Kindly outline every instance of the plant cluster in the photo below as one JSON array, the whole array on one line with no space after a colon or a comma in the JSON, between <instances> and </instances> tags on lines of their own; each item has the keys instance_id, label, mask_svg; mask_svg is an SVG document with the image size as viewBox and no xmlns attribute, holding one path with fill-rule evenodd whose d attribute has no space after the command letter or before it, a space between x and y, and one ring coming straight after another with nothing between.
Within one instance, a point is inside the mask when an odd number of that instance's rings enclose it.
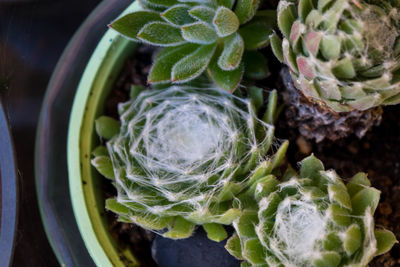
<instances>
[{"instance_id":1,"label":"plant cluster","mask_svg":"<svg viewBox=\"0 0 400 267\"><path fill-rule=\"evenodd\" d=\"M242 80L243 75L253 79L262 79L268 75L267 63L265 57L256 50L269 45L269 37L276 22L276 12L271 10L258 10L261 0L205 0L201 1L189 0L141 0L140 2L144 9L124 16L111 23L110 27L134 41L164 47L157 56L151 69L148 79L149 84L168 83L184 83L194 79L206 71L211 80L219 87L228 91L234 91Z\"/></svg>"},{"instance_id":2,"label":"plant cluster","mask_svg":"<svg viewBox=\"0 0 400 267\"><path fill-rule=\"evenodd\" d=\"M283 42L275 33L271 38L271 44L274 52L278 59L289 67L296 87L309 99L337 112L344 112L354 110L363 110L382 105L400 104L400 74L399 70L400 44L399 40L400 28L400 1L346 0L302 0L298 1L290 0L281 0L278 7L278 25L283 37Z\"/></svg>"},{"instance_id":3,"label":"plant cluster","mask_svg":"<svg viewBox=\"0 0 400 267\"><path fill-rule=\"evenodd\" d=\"M275 176L271 175L259 180L253 190L249 190L242 198L247 198L248 208L243 209L242 216L233 222L236 232L228 241L226 247L230 253L240 259L244 260L251 266L366 266L374 256L387 252L396 241L395 235L389 231L382 229L375 229L373 215L379 201L380 192L371 186L364 172L356 175L345 185L334 171L325 171L322 162L312 155L301 162L300 174L289 168L280 182Z\"/></svg>"},{"instance_id":4,"label":"plant cluster","mask_svg":"<svg viewBox=\"0 0 400 267\"><path fill-rule=\"evenodd\" d=\"M256 113L256 98L252 101L236 97L231 94L213 89L174 86L166 90L148 90L137 95L138 86L133 89L134 99L119 105L120 123L105 115L96 121L97 132L102 138L109 139L106 150L103 146L95 150L92 164L104 175L112 180L118 192L117 198L107 200L106 208L115 211L121 221L137 223L147 229L158 231L169 230L162 235L173 238L184 238L191 235L195 225L203 225L212 240L221 240L227 237L223 225L228 225L240 215L240 210L233 206L233 199L252 182L252 172L261 168L267 173L272 172L278 164L285 152L288 143L284 143L273 157L266 156L274 142L274 127L266 122L273 121L275 114L276 94L272 92L270 103L263 120L258 119Z\"/></svg>"},{"instance_id":5,"label":"plant cluster","mask_svg":"<svg viewBox=\"0 0 400 267\"><path fill-rule=\"evenodd\" d=\"M231 94L241 82L244 74L252 80L266 78L268 71L265 56L256 50L271 44L273 52L279 60L288 66L294 86L309 100L331 114L329 124L334 124L339 112L358 111L346 117L355 122L358 117L379 121L380 117L362 116L364 110L383 105L400 103L399 37L400 1L348 0L280 0L277 19L273 10L259 10L261 0L140 0L143 10L128 14L114 21L110 26L131 40L163 47L156 57L148 78L150 84L168 83L163 89L144 90L136 85L132 87L131 100L118 106L120 121L104 116L96 120L96 133L107 142L94 150L92 163L101 174L111 180L117 190L117 197L106 200L106 208L116 213L120 221L134 223L173 239L188 238L197 225L202 225L210 239L220 241L228 237L224 225L232 225L236 232L228 240L226 248L232 255L243 261L242 266L366 266L374 256L387 252L397 242L394 234L387 230L375 228L373 217L381 193L371 185L365 173L358 173L345 184L333 170L326 171L321 161L312 155L302 161L299 174L288 165L286 171L280 166L284 159L288 144L274 137L274 122L277 117L277 91L272 91L265 102L263 90L256 87L249 87ZM183 84L198 78L205 71L215 86L169 85L173 83ZM284 39L272 33L276 20ZM377 124L370 120L367 125Z\"/></svg>"}]
</instances>

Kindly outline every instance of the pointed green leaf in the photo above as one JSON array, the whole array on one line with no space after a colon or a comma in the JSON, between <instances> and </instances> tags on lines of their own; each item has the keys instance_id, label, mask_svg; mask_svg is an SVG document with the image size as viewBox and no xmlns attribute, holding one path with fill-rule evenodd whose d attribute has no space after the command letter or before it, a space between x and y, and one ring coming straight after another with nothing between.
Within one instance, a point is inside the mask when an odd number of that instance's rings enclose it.
<instances>
[{"instance_id":1,"label":"pointed green leaf","mask_svg":"<svg viewBox=\"0 0 400 267\"><path fill-rule=\"evenodd\" d=\"M258 223L258 217L256 213L254 212L247 211L245 210L242 215L236 222L235 229L239 236L248 237L255 237L256 235L254 224Z\"/></svg>"},{"instance_id":2,"label":"pointed green leaf","mask_svg":"<svg viewBox=\"0 0 400 267\"><path fill-rule=\"evenodd\" d=\"M162 21L161 17L160 17L159 13L150 11L138 11L133 13L128 14L112 22L109 27L115 30L121 34L135 41L138 41L137 36L140 31L146 24L157 21Z\"/></svg>"},{"instance_id":3,"label":"pointed green leaf","mask_svg":"<svg viewBox=\"0 0 400 267\"><path fill-rule=\"evenodd\" d=\"M121 124L120 122L110 117L106 116L102 116L95 120L95 126L97 134L101 137L108 140L119 133Z\"/></svg>"},{"instance_id":4,"label":"pointed green leaf","mask_svg":"<svg viewBox=\"0 0 400 267\"><path fill-rule=\"evenodd\" d=\"M286 142L282 143L278 150L273 156L271 162L271 166L272 170L273 170L281 165L282 162L286 155L286 151L287 151L289 145L289 141L284 141Z\"/></svg>"},{"instance_id":5,"label":"pointed green leaf","mask_svg":"<svg viewBox=\"0 0 400 267\"><path fill-rule=\"evenodd\" d=\"M197 48L194 52L183 58L174 65L172 69L172 82L179 83L183 83L192 80L202 74L207 67L214 53L216 48L216 44L210 44L212 45L207 45Z\"/></svg>"},{"instance_id":6,"label":"pointed green leaf","mask_svg":"<svg viewBox=\"0 0 400 267\"><path fill-rule=\"evenodd\" d=\"M264 264L265 262L265 252L263 247L259 240L256 238L252 239L246 240L242 243L244 244L243 249L243 255L246 260L253 264Z\"/></svg>"},{"instance_id":7,"label":"pointed green leaf","mask_svg":"<svg viewBox=\"0 0 400 267\"><path fill-rule=\"evenodd\" d=\"M277 34L273 33L274 34L270 35L270 39L272 51L276 58L282 63L284 62L283 52L282 47L282 41L278 36Z\"/></svg>"},{"instance_id":8,"label":"pointed green leaf","mask_svg":"<svg viewBox=\"0 0 400 267\"><path fill-rule=\"evenodd\" d=\"M241 215L241 211L239 209L231 208L224 213L216 220L213 221L216 223L222 224L226 225L229 225Z\"/></svg>"},{"instance_id":9,"label":"pointed green leaf","mask_svg":"<svg viewBox=\"0 0 400 267\"><path fill-rule=\"evenodd\" d=\"M207 223L209 224L204 224L202 225L207 234L207 237L211 240L212 240L216 242L220 242L226 239L227 237L227 233L223 226L219 224L213 223Z\"/></svg>"},{"instance_id":10,"label":"pointed green leaf","mask_svg":"<svg viewBox=\"0 0 400 267\"><path fill-rule=\"evenodd\" d=\"M380 191L374 188L370 187L368 188L363 189L353 196L351 200L353 208L353 214L356 215L364 215L364 214L369 206L371 208L371 212L373 215L378 205L380 197Z\"/></svg>"},{"instance_id":11,"label":"pointed green leaf","mask_svg":"<svg viewBox=\"0 0 400 267\"><path fill-rule=\"evenodd\" d=\"M195 20L190 16L188 12L191 7L186 5L175 5L165 11L165 12L161 13L161 17L168 22L169 22L178 26L182 26L181 25L193 23Z\"/></svg>"},{"instance_id":12,"label":"pointed green leaf","mask_svg":"<svg viewBox=\"0 0 400 267\"><path fill-rule=\"evenodd\" d=\"M255 197L257 201L260 201L262 198L267 197L273 192L276 191L279 181L273 175L269 175L265 177L257 180L255 192Z\"/></svg>"},{"instance_id":13,"label":"pointed green leaf","mask_svg":"<svg viewBox=\"0 0 400 267\"><path fill-rule=\"evenodd\" d=\"M256 12L259 6L260 2L260 0L237 0L237 2L234 10L240 22L240 24L243 24L247 22L252 19Z\"/></svg>"},{"instance_id":14,"label":"pointed green leaf","mask_svg":"<svg viewBox=\"0 0 400 267\"><path fill-rule=\"evenodd\" d=\"M267 46L270 42L270 35L271 35L276 23L276 12L267 10L268 12L264 16L260 15L256 15L253 20L252 20L239 29L239 32L243 39L244 40L246 49L253 50L259 49Z\"/></svg>"},{"instance_id":15,"label":"pointed green leaf","mask_svg":"<svg viewBox=\"0 0 400 267\"><path fill-rule=\"evenodd\" d=\"M264 102L263 91L263 89L255 86L252 86L248 88L248 90L249 98L251 99L251 103L254 105L255 109L255 110L259 110L262 106Z\"/></svg>"},{"instance_id":16,"label":"pointed green leaf","mask_svg":"<svg viewBox=\"0 0 400 267\"><path fill-rule=\"evenodd\" d=\"M331 202L335 202L344 207L350 210L352 209L350 197L346 189L347 189L344 185L336 184L329 184L328 187L328 191Z\"/></svg>"},{"instance_id":17,"label":"pointed green leaf","mask_svg":"<svg viewBox=\"0 0 400 267\"><path fill-rule=\"evenodd\" d=\"M298 5L299 13L300 18L302 22L306 22L305 21L308 15L311 11L313 9L313 5L312 0L300 0Z\"/></svg>"},{"instance_id":18,"label":"pointed green leaf","mask_svg":"<svg viewBox=\"0 0 400 267\"><path fill-rule=\"evenodd\" d=\"M259 80L263 79L269 76L270 74L268 67L267 61L263 54L257 51L245 51L243 56L243 60L245 69L245 71L244 75L248 78L252 79Z\"/></svg>"},{"instance_id":19,"label":"pointed green leaf","mask_svg":"<svg viewBox=\"0 0 400 267\"><path fill-rule=\"evenodd\" d=\"M163 236L168 238L175 239L182 239L187 238L191 236L194 230L195 226L196 225L186 220L181 217L176 217L173 221L169 228L168 232L164 233Z\"/></svg>"},{"instance_id":20,"label":"pointed green leaf","mask_svg":"<svg viewBox=\"0 0 400 267\"><path fill-rule=\"evenodd\" d=\"M106 200L106 203L105 208L117 214L122 215L130 215L132 212L128 207L124 205L119 203L116 199L112 198L110 198Z\"/></svg>"},{"instance_id":21,"label":"pointed green leaf","mask_svg":"<svg viewBox=\"0 0 400 267\"><path fill-rule=\"evenodd\" d=\"M322 252L320 258L313 261L313 266L318 267L335 267L339 266L340 263L342 258L341 257L339 253L331 251L327 252Z\"/></svg>"},{"instance_id":22,"label":"pointed green leaf","mask_svg":"<svg viewBox=\"0 0 400 267\"><path fill-rule=\"evenodd\" d=\"M233 11L223 6L220 6L217 10L215 16L213 20L213 24L219 37L225 37L237 31L239 27L239 20Z\"/></svg>"},{"instance_id":23,"label":"pointed green leaf","mask_svg":"<svg viewBox=\"0 0 400 267\"><path fill-rule=\"evenodd\" d=\"M397 239L396 241L396 237L391 231L384 229L376 229L375 232L375 236L377 243L377 251L375 255L379 255L383 254L387 252L392 248L395 243L398 243Z\"/></svg>"},{"instance_id":24,"label":"pointed green leaf","mask_svg":"<svg viewBox=\"0 0 400 267\"><path fill-rule=\"evenodd\" d=\"M238 234L233 234L228 240L225 246L226 250L233 256L238 259L241 260L243 259L242 254L240 239L237 235Z\"/></svg>"},{"instance_id":25,"label":"pointed green leaf","mask_svg":"<svg viewBox=\"0 0 400 267\"><path fill-rule=\"evenodd\" d=\"M321 41L321 49L320 49L325 59L329 60L333 60L338 59L340 54L341 48L341 42L338 36L334 35L324 35Z\"/></svg>"},{"instance_id":26,"label":"pointed green leaf","mask_svg":"<svg viewBox=\"0 0 400 267\"><path fill-rule=\"evenodd\" d=\"M360 172L351 178L347 185L347 189L351 197L352 197L360 191L365 188L367 188L371 186L371 183L367 177L367 174L365 173Z\"/></svg>"},{"instance_id":27,"label":"pointed green leaf","mask_svg":"<svg viewBox=\"0 0 400 267\"><path fill-rule=\"evenodd\" d=\"M266 220L273 219L279 206L279 205L282 201L282 199L277 192L273 192L266 198L262 201L259 202L259 211L261 218L266 219Z\"/></svg>"},{"instance_id":28,"label":"pointed green leaf","mask_svg":"<svg viewBox=\"0 0 400 267\"><path fill-rule=\"evenodd\" d=\"M102 156L109 156L107 148L104 146L101 145L97 147L92 151L92 155L95 157Z\"/></svg>"},{"instance_id":29,"label":"pointed green leaf","mask_svg":"<svg viewBox=\"0 0 400 267\"><path fill-rule=\"evenodd\" d=\"M356 73L354 67L350 58L345 58L339 61L338 61L335 67L333 67L332 71L335 76L339 78L346 79L351 79L355 77L356 75Z\"/></svg>"},{"instance_id":30,"label":"pointed green leaf","mask_svg":"<svg viewBox=\"0 0 400 267\"><path fill-rule=\"evenodd\" d=\"M235 0L217 0L218 4L219 5L224 6L230 9L232 9L233 6L235 2Z\"/></svg>"},{"instance_id":31,"label":"pointed green leaf","mask_svg":"<svg viewBox=\"0 0 400 267\"><path fill-rule=\"evenodd\" d=\"M294 3L292 2L285 1L281 1L278 6L278 24L279 28L283 34L286 38L289 38L292 26L297 17L295 14L294 7Z\"/></svg>"},{"instance_id":32,"label":"pointed green leaf","mask_svg":"<svg viewBox=\"0 0 400 267\"><path fill-rule=\"evenodd\" d=\"M96 169L100 174L109 179L115 179L114 172L111 160L109 156L99 156L92 159L91 163Z\"/></svg>"},{"instance_id":33,"label":"pointed green leaf","mask_svg":"<svg viewBox=\"0 0 400 267\"><path fill-rule=\"evenodd\" d=\"M288 40L286 39L284 39L282 43L283 56L285 64L290 68L290 70L296 73L298 72L298 68L295 56L295 54L292 49Z\"/></svg>"},{"instance_id":34,"label":"pointed green leaf","mask_svg":"<svg viewBox=\"0 0 400 267\"><path fill-rule=\"evenodd\" d=\"M219 38L218 37L215 31L211 26L206 23L202 22L196 22L194 23L182 26L182 35L185 40L192 43L205 44L210 44L215 42Z\"/></svg>"},{"instance_id":35,"label":"pointed green leaf","mask_svg":"<svg viewBox=\"0 0 400 267\"><path fill-rule=\"evenodd\" d=\"M344 208L337 204L332 204L329 206L329 210L331 214L332 218L332 219L337 225L342 226L348 226L351 224L352 220L349 210Z\"/></svg>"},{"instance_id":36,"label":"pointed green leaf","mask_svg":"<svg viewBox=\"0 0 400 267\"><path fill-rule=\"evenodd\" d=\"M176 47L169 47L165 48L158 54L154 63L150 71L148 78L148 83L165 83L171 81L171 74L173 66L179 61L183 58L192 53L199 48L199 45L193 44L186 44Z\"/></svg>"},{"instance_id":37,"label":"pointed green leaf","mask_svg":"<svg viewBox=\"0 0 400 267\"><path fill-rule=\"evenodd\" d=\"M267 108L265 113L262 119L265 122L269 124L274 125L278 114L277 113L277 105L278 97L277 92L276 90L272 90L269 95Z\"/></svg>"},{"instance_id":38,"label":"pointed green leaf","mask_svg":"<svg viewBox=\"0 0 400 267\"><path fill-rule=\"evenodd\" d=\"M144 26L140 31L137 36L141 41L154 45L165 46L174 46L179 45L185 43L185 41L182 36L180 29L169 24L164 22L153 22Z\"/></svg>"},{"instance_id":39,"label":"pointed green leaf","mask_svg":"<svg viewBox=\"0 0 400 267\"><path fill-rule=\"evenodd\" d=\"M189 11L189 14L194 18L208 23L212 23L215 16L215 10L209 7L203 6L196 6Z\"/></svg>"},{"instance_id":40,"label":"pointed green leaf","mask_svg":"<svg viewBox=\"0 0 400 267\"><path fill-rule=\"evenodd\" d=\"M300 177L303 178L309 178L315 181L319 181L320 174L321 173L319 172L324 170L324 166L322 162L312 154L308 157L301 161Z\"/></svg>"},{"instance_id":41,"label":"pointed green leaf","mask_svg":"<svg viewBox=\"0 0 400 267\"><path fill-rule=\"evenodd\" d=\"M338 233L329 233L324 241L324 249L330 251L341 251L342 249L342 241L337 234Z\"/></svg>"},{"instance_id":42,"label":"pointed green leaf","mask_svg":"<svg viewBox=\"0 0 400 267\"><path fill-rule=\"evenodd\" d=\"M350 256L356 252L360 247L362 243L362 235L360 227L356 224L352 224L347 230L344 236L343 245L344 249L346 252L348 256Z\"/></svg>"},{"instance_id":43,"label":"pointed green leaf","mask_svg":"<svg viewBox=\"0 0 400 267\"><path fill-rule=\"evenodd\" d=\"M226 71L221 69L218 65L218 58L219 56L217 52L214 57L211 61L209 66L207 72L210 77L211 80L219 87L224 90L232 92L238 87L242 79L244 70L243 64L242 64L236 69L232 71Z\"/></svg>"},{"instance_id":44,"label":"pointed green leaf","mask_svg":"<svg viewBox=\"0 0 400 267\"><path fill-rule=\"evenodd\" d=\"M244 50L244 43L242 37L237 33L235 33L230 36L226 37L224 41L224 48L218 60L218 65L222 70L229 71L233 70L239 67L239 66L241 62Z\"/></svg>"},{"instance_id":45,"label":"pointed green leaf","mask_svg":"<svg viewBox=\"0 0 400 267\"><path fill-rule=\"evenodd\" d=\"M150 214L137 214L139 215L133 217L133 219L134 223L139 225L144 228L150 230L162 230L168 227L168 226L173 220L173 218L169 217L161 217L156 215Z\"/></svg>"}]
</instances>

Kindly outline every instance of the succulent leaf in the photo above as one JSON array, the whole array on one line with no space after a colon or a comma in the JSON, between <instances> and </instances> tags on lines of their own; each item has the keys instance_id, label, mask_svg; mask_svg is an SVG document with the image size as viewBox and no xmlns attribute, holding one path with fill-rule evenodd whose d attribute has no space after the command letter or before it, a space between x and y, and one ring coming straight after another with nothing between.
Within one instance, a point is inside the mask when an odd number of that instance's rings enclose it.
<instances>
[{"instance_id":1,"label":"succulent leaf","mask_svg":"<svg viewBox=\"0 0 400 267\"><path fill-rule=\"evenodd\" d=\"M168 50L158 56L154 62L148 79L149 83L157 84L162 83L179 83L188 82L197 78L206 70L215 84L222 89L232 92L238 87L248 69L249 74L245 76L252 79L264 79L268 73L266 60L263 56L256 66L245 67L243 56L244 50L254 50L266 47L270 42L269 37L276 23L276 12L272 10L259 10L260 0L171 0L167 1L157 0L140 0L144 9L124 16L113 22L110 26L126 37L136 41L164 47ZM186 51L194 44L200 45L197 49L202 51L209 50L208 48L201 49L201 46L215 45L218 49L214 50L212 55L208 55L199 62L192 61L188 59L199 59L193 52ZM217 66L214 59L218 53ZM222 52L219 47L224 47ZM181 60L177 62L180 55ZM194 56L190 58L189 54Z\"/></svg>"},{"instance_id":2,"label":"succulent leaf","mask_svg":"<svg viewBox=\"0 0 400 267\"><path fill-rule=\"evenodd\" d=\"M204 22L196 22L194 23L182 26L182 35L185 40L192 43L201 44L211 44L217 41L218 37L215 31L211 26Z\"/></svg>"},{"instance_id":3,"label":"succulent leaf","mask_svg":"<svg viewBox=\"0 0 400 267\"><path fill-rule=\"evenodd\" d=\"M95 128L98 135L103 138L108 140L119 133L120 123L120 122L110 117L104 116L102 116L95 120Z\"/></svg>"},{"instance_id":4,"label":"succulent leaf","mask_svg":"<svg viewBox=\"0 0 400 267\"><path fill-rule=\"evenodd\" d=\"M161 17L160 17L159 13L151 11L139 11L134 13L128 14L118 19L110 24L111 28L117 31L124 36L133 40L139 41L137 36L141 29L148 23L158 21L162 21Z\"/></svg>"},{"instance_id":5,"label":"succulent leaf","mask_svg":"<svg viewBox=\"0 0 400 267\"><path fill-rule=\"evenodd\" d=\"M188 12L191 7L187 5L175 5L168 9L162 13L161 12L161 17L167 21L178 26L184 25L185 24L189 24L195 22L195 20L190 16Z\"/></svg>"},{"instance_id":6,"label":"succulent leaf","mask_svg":"<svg viewBox=\"0 0 400 267\"><path fill-rule=\"evenodd\" d=\"M348 112L354 110L365 110L382 105L391 105L400 103L400 80L394 78L399 62L398 52L400 32L400 19L398 15L400 11L400 5L399 1L339 0L335 1L329 0L281 0L278 7L278 26L284 37L281 45L277 35L273 35L272 49L279 60L289 66L296 87L308 98L313 102L322 104L328 110L332 110L336 112Z\"/></svg>"},{"instance_id":7,"label":"succulent leaf","mask_svg":"<svg viewBox=\"0 0 400 267\"><path fill-rule=\"evenodd\" d=\"M244 43L242 37L237 33L235 33L230 36L226 37L224 41L224 48L218 60L218 66L223 70L230 71L235 69L239 67L240 63L241 63L244 50Z\"/></svg>"},{"instance_id":8,"label":"succulent leaf","mask_svg":"<svg viewBox=\"0 0 400 267\"><path fill-rule=\"evenodd\" d=\"M312 155L301 162L300 176L290 168L280 183L273 174L267 179L260 179L255 182L257 190L253 192L253 200L242 201L250 204L242 207L242 215L232 223L236 232L228 241L226 248L232 255L239 259L243 259L249 266L318 266L322 267L355 266L367 266L374 256L389 251L396 241L395 235L387 230L374 230L373 213L379 198L376 190L370 186L365 174L356 174L346 187L334 171L325 171L321 161ZM358 190L357 186L364 186L363 190ZM254 207L253 202L258 204L258 208ZM265 181L275 181L272 183L265 183ZM352 198L350 203L350 196L354 194ZM251 193L245 196L250 197Z\"/></svg>"},{"instance_id":9,"label":"succulent leaf","mask_svg":"<svg viewBox=\"0 0 400 267\"><path fill-rule=\"evenodd\" d=\"M182 37L180 29L171 25L167 23L161 22L152 22L145 25L140 31L137 36L138 39L142 41L153 45L164 46L175 46L183 44L186 40Z\"/></svg>"},{"instance_id":10,"label":"succulent leaf","mask_svg":"<svg viewBox=\"0 0 400 267\"><path fill-rule=\"evenodd\" d=\"M230 9L223 6L220 6L216 11L215 15L213 19L213 24L216 30L219 37L225 37L234 33L239 29L239 21L237 17L234 12Z\"/></svg>"},{"instance_id":11,"label":"succulent leaf","mask_svg":"<svg viewBox=\"0 0 400 267\"><path fill-rule=\"evenodd\" d=\"M192 80L200 75L207 67L213 55L216 48L216 44L212 44L207 46L201 46L192 53L183 58L174 65L171 72L172 77L172 81L177 83L181 83Z\"/></svg>"},{"instance_id":12,"label":"succulent leaf","mask_svg":"<svg viewBox=\"0 0 400 267\"><path fill-rule=\"evenodd\" d=\"M195 44L186 44L176 47L169 47L162 50L157 56L156 60L151 69L148 78L148 82L153 84L167 82L171 81L171 75L172 69L176 63L190 54L191 54L199 48L199 46Z\"/></svg>"}]
</instances>

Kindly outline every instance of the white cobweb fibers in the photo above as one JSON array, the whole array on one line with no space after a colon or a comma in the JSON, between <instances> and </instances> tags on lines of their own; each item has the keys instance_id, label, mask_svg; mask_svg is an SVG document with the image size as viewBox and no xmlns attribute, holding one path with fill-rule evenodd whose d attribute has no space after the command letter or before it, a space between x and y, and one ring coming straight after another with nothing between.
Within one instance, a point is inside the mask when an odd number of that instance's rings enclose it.
<instances>
[{"instance_id":1,"label":"white cobweb fibers","mask_svg":"<svg viewBox=\"0 0 400 267\"><path fill-rule=\"evenodd\" d=\"M216 210L215 199L227 183L232 182L235 173L249 158L254 148L263 147L273 132L273 126L258 120L249 100L239 98L217 89L192 88L175 86L165 90L150 90L142 92L137 99L120 105L122 127L120 134L108 143L108 148L113 164L118 192L118 202L132 205L141 212L167 216L186 216L195 211L210 211L212 205ZM256 123L258 131L266 132L261 140L257 140L255 130ZM244 175L237 182L245 181L249 176ZM223 174L228 169L233 170Z\"/></svg>"},{"instance_id":2,"label":"white cobweb fibers","mask_svg":"<svg viewBox=\"0 0 400 267\"><path fill-rule=\"evenodd\" d=\"M329 216L327 212L322 210L305 194L300 193L296 195L286 198L280 203L276 213L275 221L272 233L268 238L268 247L272 254L276 256L284 266L291 266L295 267L306 266L311 266L312 260L319 258L322 247L321 241L326 237L327 227ZM286 184L291 187L294 184ZM282 184L283 189L286 185ZM264 207L260 206L261 210ZM269 203L263 203L266 205Z\"/></svg>"}]
</instances>

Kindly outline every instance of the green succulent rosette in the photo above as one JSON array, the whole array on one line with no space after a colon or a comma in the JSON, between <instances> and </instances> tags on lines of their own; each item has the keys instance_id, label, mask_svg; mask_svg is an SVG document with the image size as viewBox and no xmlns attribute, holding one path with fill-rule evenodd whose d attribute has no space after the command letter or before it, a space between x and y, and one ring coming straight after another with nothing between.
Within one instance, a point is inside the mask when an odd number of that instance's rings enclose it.
<instances>
[{"instance_id":1,"label":"green succulent rosette","mask_svg":"<svg viewBox=\"0 0 400 267\"><path fill-rule=\"evenodd\" d=\"M322 162L312 155L301 162L300 174L289 168L280 183L274 175L266 176L259 180L254 187L241 196L242 202L248 205L241 217L233 222L236 232L228 241L226 247L231 254L240 259L244 260L243 266L307 266L326 267L349 266L366 266L374 256L387 252L397 242L393 233L387 230L375 228L373 216L379 202L380 192L372 187L365 173L358 173L345 185L334 171L325 171Z\"/></svg>"},{"instance_id":2,"label":"green succulent rosette","mask_svg":"<svg viewBox=\"0 0 400 267\"><path fill-rule=\"evenodd\" d=\"M241 214L241 210L233 205L234 198L251 183L252 172L264 166L266 161L271 163L265 171L270 173L278 166L286 151L287 143L283 143L275 155L268 157L271 146L275 144L273 122L276 116L276 91L270 94L269 103L262 119L258 119L256 111L264 102L261 89L251 88L251 99L243 99L221 90L204 88L182 87L176 86L161 90L143 90L134 86L131 100L119 105L120 121L103 116L96 120L97 133L103 138L108 140L105 146L99 146L93 153L94 157L92 163L100 173L111 180L117 190L117 197L106 200L106 208L118 214L120 221L137 224L147 229L161 233L166 237L177 239L190 237L196 225L203 225L210 239L218 241L225 239L227 235L222 225L228 225Z\"/></svg>"},{"instance_id":3,"label":"green succulent rosette","mask_svg":"<svg viewBox=\"0 0 400 267\"><path fill-rule=\"evenodd\" d=\"M399 39L400 27L400 1L376 0L283 0L279 2L278 13L278 25L283 35L283 42L276 34L271 37L271 45L276 56L289 67L297 88L309 99L337 112L345 112L353 110L364 110L383 105L391 105L400 103L400 43Z\"/></svg>"},{"instance_id":4,"label":"green succulent rosette","mask_svg":"<svg viewBox=\"0 0 400 267\"><path fill-rule=\"evenodd\" d=\"M148 82L152 84L169 83L181 84L194 79L205 72L218 87L228 91L234 91L240 83L244 75L252 79L263 79L269 75L266 59L258 50L269 45L269 37L276 23L276 12L272 10L258 10L262 0L144 0L140 0L143 9L126 15L112 22L109 26L134 42L140 42L156 46L164 47L157 56L148 76Z\"/></svg>"}]
</instances>

